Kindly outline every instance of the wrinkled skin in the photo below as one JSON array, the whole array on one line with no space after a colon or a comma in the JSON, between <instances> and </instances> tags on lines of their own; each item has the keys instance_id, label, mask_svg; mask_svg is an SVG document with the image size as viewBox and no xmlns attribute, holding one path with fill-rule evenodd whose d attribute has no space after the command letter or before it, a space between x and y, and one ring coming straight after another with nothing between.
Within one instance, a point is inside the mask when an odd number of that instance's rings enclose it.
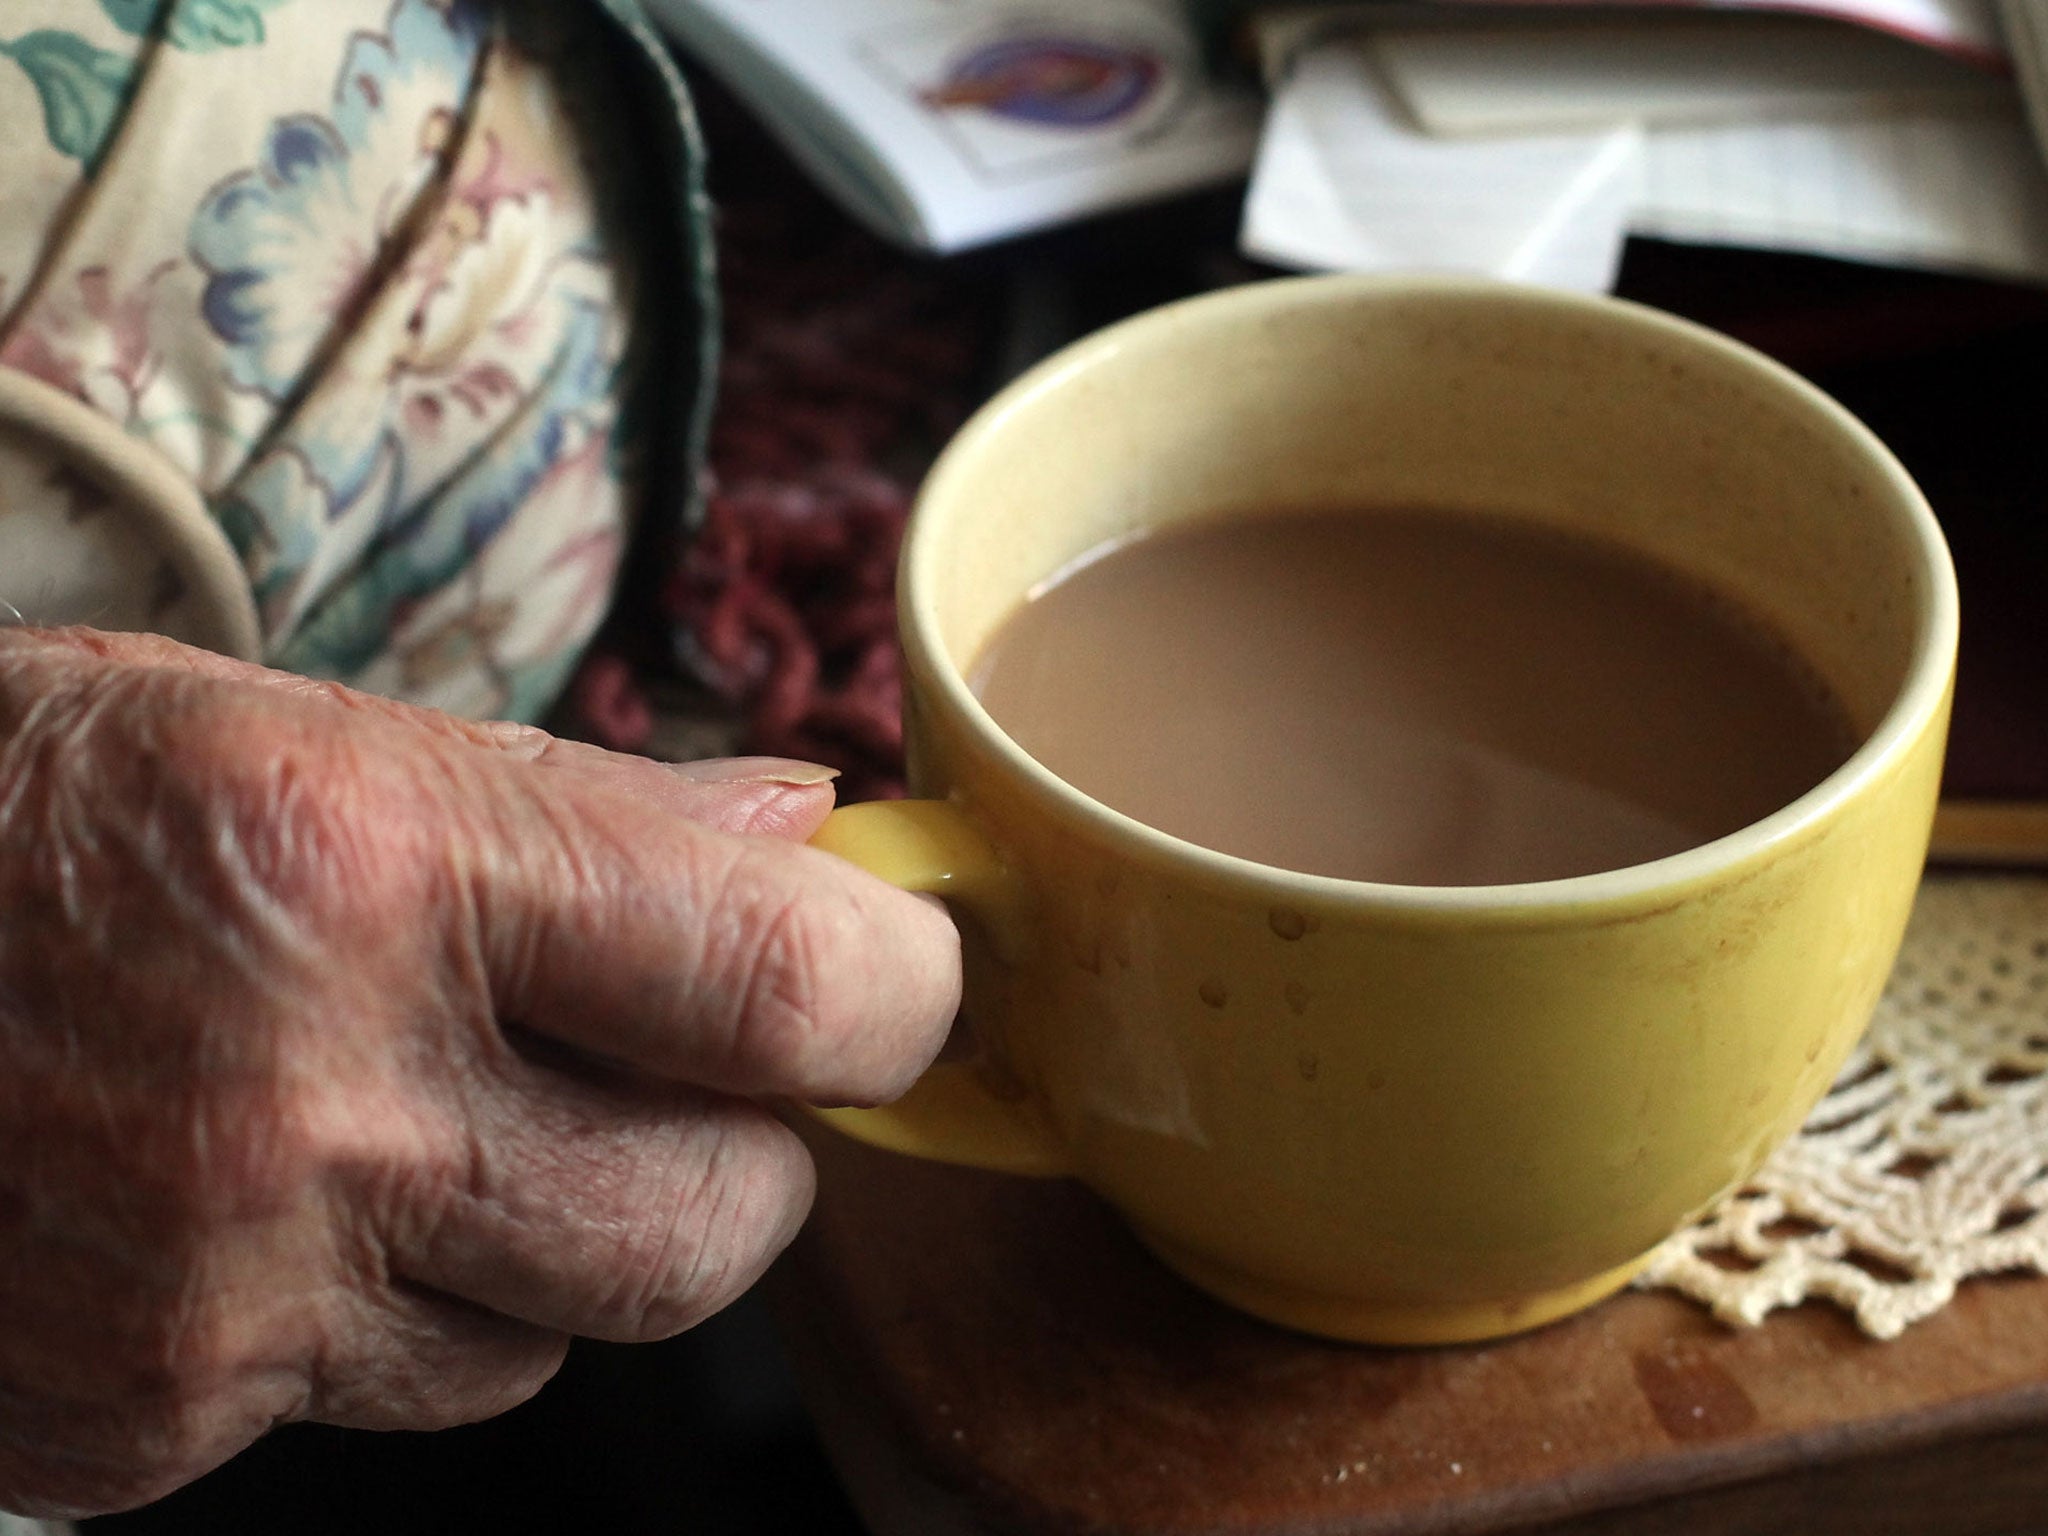
<instances>
[{"instance_id":1,"label":"wrinkled skin","mask_svg":"<svg viewBox=\"0 0 2048 1536\"><path fill-rule=\"evenodd\" d=\"M522 1401L556 1369L570 1335L642 1341L685 1329L743 1291L797 1228L813 1189L806 1152L761 1101L878 1102L903 1090L939 1046L958 993L957 944L942 914L800 844L828 810L832 792L793 765L759 762L669 770L517 728L460 722L136 636L0 631L0 1508L53 1515L111 1511L150 1500L207 1470L283 1420L420 1429L484 1417Z\"/></svg>"}]
</instances>

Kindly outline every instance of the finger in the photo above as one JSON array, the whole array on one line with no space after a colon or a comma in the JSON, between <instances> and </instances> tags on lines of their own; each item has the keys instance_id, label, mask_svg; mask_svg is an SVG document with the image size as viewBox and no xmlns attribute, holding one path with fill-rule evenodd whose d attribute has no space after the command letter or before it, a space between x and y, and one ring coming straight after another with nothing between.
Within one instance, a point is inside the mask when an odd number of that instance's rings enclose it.
<instances>
[{"instance_id":1,"label":"finger","mask_svg":"<svg viewBox=\"0 0 2048 1536\"><path fill-rule=\"evenodd\" d=\"M868 1102L900 1092L938 1049L958 996L958 939L943 915L846 865L775 837L723 836L700 821L801 833L825 810L829 784L760 784L761 765L692 768L690 777L516 727L478 725L310 683L247 692L200 675L180 711L159 698L161 752L183 754L219 797L245 806L250 847L279 858L329 846L352 860L403 857L440 895L460 902L448 931L498 1015L665 1076L747 1095L785 1095L823 1102ZM68 643L177 657L192 670L241 667L159 641L71 632ZM304 861L280 864L292 908L339 897L323 872ZM280 786L309 786L292 807L279 800ZM423 889L404 898L426 911L435 899ZM772 780L809 775L774 766ZM309 696L342 708L303 708ZM721 785L702 775L737 773Z\"/></svg>"},{"instance_id":2,"label":"finger","mask_svg":"<svg viewBox=\"0 0 2048 1536\"><path fill-rule=\"evenodd\" d=\"M56 628L0 627L0 665L17 664L87 668L126 666L183 672L198 676L279 686L296 681L289 675L152 634L111 632L79 627Z\"/></svg>"},{"instance_id":3,"label":"finger","mask_svg":"<svg viewBox=\"0 0 2048 1536\"><path fill-rule=\"evenodd\" d=\"M529 1065L491 1086L465 1111L466 1164L414 1209L391 1213L387 1238L393 1272L507 1316L577 1335L627 1342L663 1338L688 1328L740 1296L793 1237L809 1208L815 1180L807 1152L791 1131L758 1106L693 1090L643 1082L589 1082Z\"/></svg>"},{"instance_id":4,"label":"finger","mask_svg":"<svg viewBox=\"0 0 2048 1536\"><path fill-rule=\"evenodd\" d=\"M543 773L611 787L685 819L725 832L763 834L801 843L815 833L833 807L836 770L817 764L777 757L743 757L670 764L610 752L592 745L562 740L533 728L498 725L491 727L497 749L509 757L532 764Z\"/></svg>"},{"instance_id":5,"label":"finger","mask_svg":"<svg viewBox=\"0 0 2048 1536\"><path fill-rule=\"evenodd\" d=\"M260 675L281 676L257 665L187 645L156 634L104 631L81 626L49 627L21 626L0 629L0 648L66 653L80 657L143 665L164 666L225 676Z\"/></svg>"},{"instance_id":6,"label":"finger","mask_svg":"<svg viewBox=\"0 0 2048 1536\"><path fill-rule=\"evenodd\" d=\"M783 1095L818 1102L873 1102L902 1092L937 1052L958 1003L959 938L945 914L838 859L784 841L721 835L595 784L540 783L530 775L495 788L503 800L465 871L496 1015L661 1076L747 1096Z\"/></svg>"},{"instance_id":7,"label":"finger","mask_svg":"<svg viewBox=\"0 0 2048 1536\"><path fill-rule=\"evenodd\" d=\"M370 1430L432 1430L495 1417L530 1399L558 1371L570 1342L566 1334L487 1310L462 1299L402 1283L348 1298L346 1315L333 1320L323 1367L296 1418Z\"/></svg>"},{"instance_id":8,"label":"finger","mask_svg":"<svg viewBox=\"0 0 2048 1536\"><path fill-rule=\"evenodd\" d=\"M832 808L834 769L798 760L772 757L731 758L670 765L558 738L538 728L509 722L479 721L230 658L153 634L109 632L77 628L0 630L0 656L10 649L53 660L167 670L220 681L248 683L357 714L379 718L445 741L459 741L551 772L607 784L650 801L669 812L724 831L758 833L801 842L812 835Z\"/></svg>"},{"instance_id":9,"label":"finger","mask_svg":"<svg viewBox=\"0 0 2048 1536\"><path fill-rule=\"evenodd\" d=\"M677 803L680 814L722 831L763 833L802 843L815 834L831 811L837 796L830 786L839 771L799 760L768 757L740 757L661 765L684 789Z\"/></svg>"},{"instance_id":10,"label":"finger","mask_svg":"<svg viewBox=\"0 0 2048 1536\"><path fill-rule=\"evenodd\" d=\"M513 763L527 764L553 779L606 785L675 815L727 832L764 834L801 842L813 834L833 807L836 769L799 760L773 757L718 759L686 764L666 764L555 736L537 727L505 721L478 721L350 689L335 683L271 674L272 684L337 708L387 720L439 739L464 742Z\"/></svg>"}]
</instances>

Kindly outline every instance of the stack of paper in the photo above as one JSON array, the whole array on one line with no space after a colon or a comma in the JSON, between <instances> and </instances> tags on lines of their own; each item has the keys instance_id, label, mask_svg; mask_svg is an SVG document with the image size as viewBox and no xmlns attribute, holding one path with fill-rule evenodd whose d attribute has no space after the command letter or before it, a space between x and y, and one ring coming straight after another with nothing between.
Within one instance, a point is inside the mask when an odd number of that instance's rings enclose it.
<instances>
[{"instance_id":1,"label":"stack of paper","mask_svg":"<svg viewBox=\"0 0 2048 1536\"><path fill-rule=\"evenodd\" d=\"M806 168L852 212L887 237L938 251L949 251L1244 174L1257 139L1260 103L1254 89L1210 78L1189 16L1176 0L654 0L650 7L679 43L749 102Z\"/></svg>"},{"instance_id":2,"label":"stack of paper","mask_svg":"<svg viewBox=\"0 0 2048 1536\"><path fill-rule=\"evenodd\" d=\"M1265 13L1259 25L1273 97L1246 206L1242 242L1249 253L1289 266L1460 270L1590 290L1610 285L1629 232L2048 281L2048 183L1988 0L1820 0L1803 8L1855 16L1859 22L1769 13L1763 4L1724 0L1717 9L1621 17L1451 3L1418 24L1416 9L1329 8ZM2037 46L2021 73L2048 58Z\"/></svg>"},{"instance_id":3,"label":"stack of paper","mask_svg":"<svg viewBox=\"0 0 2048 1536\"><path fill-rule=\"evenodd\" d=\"M2000 0L2000 13L2007 45L2038 146L2048 158L2048 9L2038 0Z\"/></svg>"}]
</instances>

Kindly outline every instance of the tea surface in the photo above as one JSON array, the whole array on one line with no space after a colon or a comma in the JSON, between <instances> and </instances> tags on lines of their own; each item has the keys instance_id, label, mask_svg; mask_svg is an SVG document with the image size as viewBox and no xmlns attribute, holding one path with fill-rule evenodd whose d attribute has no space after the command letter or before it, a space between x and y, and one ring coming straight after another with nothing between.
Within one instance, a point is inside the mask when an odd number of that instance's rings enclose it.
<instances>
[{"instance_id":1,"label":"tea surface","mask_svg":"<svg viewBox=\"0 0 2048 1536\"><path fill-rule=\"evenodd\" d=\"M1155 828L1214 849L1301 872L1403 884L1474 885L1561 878L1653 860L1729 833L1789 803L1846 760L1856 741L1842 708L1773 635L1698 583L1632 552L1587 538L1476 515L1373 509L1234 517L1187 525L1104 549L1060 574L1004 622L974 665L969 681L996 721L1032 756L1081 791Z\"/></svg>"}]
</instances>

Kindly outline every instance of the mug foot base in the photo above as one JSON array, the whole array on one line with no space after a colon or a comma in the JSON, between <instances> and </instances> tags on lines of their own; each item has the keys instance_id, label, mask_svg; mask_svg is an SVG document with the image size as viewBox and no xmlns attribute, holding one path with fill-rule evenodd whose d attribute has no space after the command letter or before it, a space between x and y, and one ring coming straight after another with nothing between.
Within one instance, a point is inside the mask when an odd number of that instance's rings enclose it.
<instances>
[{"instance_id":1,"label":"mug foot base","mask_svg":"<svg viewBox=\"0 0 2048 1536\"><path fill-rule=\"evenodd\" d=\"M1195 1286L1238 1310L1297 1331L1349 1342L1386 1345L1436 1345L1475 1342L1535 1329L1593 1305L1626 1285L1650 1259L1647 1253L1611 1270L1570 1285L1499 1300L1436 1303L1362 1300L1279 1285L1238 1272L1195 1252L1141 1230L1137 1236L1160 1260Z\"/></svg>"}]
</instances>

